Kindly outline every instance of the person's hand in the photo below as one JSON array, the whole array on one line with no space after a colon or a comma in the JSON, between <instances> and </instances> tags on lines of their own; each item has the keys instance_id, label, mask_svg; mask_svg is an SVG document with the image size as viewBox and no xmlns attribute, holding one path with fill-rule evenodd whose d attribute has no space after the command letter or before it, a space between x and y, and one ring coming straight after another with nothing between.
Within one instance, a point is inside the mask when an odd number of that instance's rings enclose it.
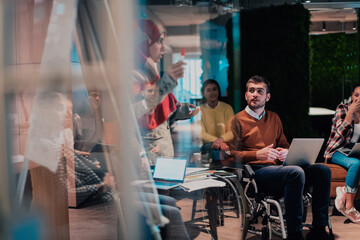
<instances>
[{"instance_id":1,"label":"person's hand","mask_svg":"<svg viewBox=\"0 0 360 240\"><path fill-rule=\"evenodd\" d=\"M193 117L199 113L200 109L201 108L197 108L196 105L192 104L189 104L189 113L190 117ZM190 110L193 109L195 110Z\"/></svg>"},{"instance_id":2,"label":"person's hand","mask_svg":"<svg viewBox=\"0 0 360 240\"><path fill-rule=\"evenodd\" d=\"M152 150L151 148L150 152L155 153L155 154L160 152L160 145L155 146Z\"/></svg>"},{"instance_id":3,"label":"person's hand","mask_svg":"<svg viewBox=\"0 0 360 240\"><path fill-rule=\"evenodd\" d=\"M354 120L357 125L360 121L360 101L356 100L354 100L354 102L350 105L349 109L349 113L353 112L352 115L353 117L354 115Z\"/></svg>"},{"instance_id":4,"label":"person's hand","mask_svg":"<svg viewBox=\"0 0 360 240\"><path fill-rule=\"evenodd\" d=\"M216 139L212 145L212 148L216 150L220 148L220 149L224 151L228 151L229 149L228 145L225 143L223 138L221 137L217 139Z\"/></svg>"},{"instance_id":5,"label":"person's hand","mask_svg":"<svg viewBox=\"0 0 360 240\"><path fill-rule=\"evenodd\" d=\"M96 166L94 167L101 168L100 162L97 160L92 163Z\"/></svg>"},{"instance_id":6,"label":"person's hand","mask_svg":"<svg viewBox=\"0 0 360 240\"><path fill-rule=\"evenodd\" d=\"M147 157L141 157L141 166L144 171L150 170L149 169L148 167L149 163L148 164L149 161Z\"/></svg>"},{"instance_id":7,"label":"person's hand","mask_svg":"<svg viewBox=\"0 0 360 240\"><path fill-rule=\"evenodd\" d=\"M167 72L173 80L177 81L178 79L183 77L184 75L184 69L185 69L183 65L186 65L186 63L180 60L176 63L171 65L167 70Z\"/></svg>"},{"instance_id":8,"label":"person's hand","mask_svg":"<svg viewBox=\"0 0 360 240\"><path fill-rule=\"evenodd\" d=\"M271 160L280 159L281 156L280 155L279 151L273 148L274 143L256 152L256 158L259 160Z\"/></svg>"},{"instance_id":9,"label":"person's hand","mask_svg":"<svg viewBox=\"0 0 360 240\"><path fill-rule=\"evenodd\" d=\"M230 150L228 145L224 142L223 141L220 145L220 149L223 151L229 151Z\"/></svg>"},{"instance_id":10,"label":"person's hand","mask_svg":"<svg viewBox=\"0 0 360 240\"><path fill-rule=\"evenodd\" d=\"M360 118L359 119L360 115L360 101L354 100L354 102L352 102L352 103L349 107L349 109L345 119L348 123L351 123L352 121L353 116L357 117L358 121Z\"/></svg>"},{"instance_id":11,"label":"person's hand","mask_svg":"<svg viewBox=\"0 0 360 240\"><path fill-rule=\"evenodd\" d=\"M81 151L79 150L75 150L76 153L84 156L85 157L89 157L90 153L90 152Z\"/></svg>"},{"instance_id":12,"label":"person's hand","mask_svg":"<svg viewBox=\"0 0 360 240\"><path fill-rule=\"evenodd\" d=\"M288 149L286 149L278 147L278 148L275 149L279 152L279 156L281 156L277 159L283 162L285 160L288 153Z\"/></svg>"},{"instance_id":13,"label":"person's hand","mask_svg":"<svg viewBox=\"0 0 360 240\"><path fill-rule=\"evenodd\" d=\"M360 113L359 112L355 112L354 116L354 120L355 124L356 124L360 123Z\"/></svg>"},{"instance_id":14,"label":"person's hand","mask_svg":"<svg viewBox=\"0 0 360 240\"><path fill-rule=\"evenodd\" d=\"M213 142L213 143L211 147L216 150L220 148L220 144L223 143L223 138L221 137L217 139Z\"/></svg>"},{"instance_id":15,"label":"person's hand","mask_svg":"<svg viewBox=\"0 0 360 240\"><path fill-rule=\"evenodd\" d=\"M110 173L106 172L103 181L104 187L105 189L104 190L108 191L114 189L115 185L115 181L114 176L113 177Z\"/></svg>"}]
</instances>

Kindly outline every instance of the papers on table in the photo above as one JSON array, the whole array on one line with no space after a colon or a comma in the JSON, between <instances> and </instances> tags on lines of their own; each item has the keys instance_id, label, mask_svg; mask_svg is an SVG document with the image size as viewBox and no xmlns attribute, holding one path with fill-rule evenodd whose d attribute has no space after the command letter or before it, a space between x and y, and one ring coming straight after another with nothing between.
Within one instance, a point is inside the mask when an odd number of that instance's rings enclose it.
<instances>
[{"instance_id":1,"label":"papers on table","mask_svg":"<svg viewBox=\"0 0 360 240\"><path fill-rule=\"evenodd\" d=\"M213 187L223 187L227 184L226 183L221 181L215 180L211 178L206 178L208 179L194 181L183 183L183 184L179 186L185 190L185 191L190 192L197 190Z\"/></svg>"},{"instance_id":2,"label":"papers on table","mask_svg":"<svg viewBox=\"0 0 360 240\"><path fill-rule=\"evenodd\" d=\"M214 179L215 177L212 176L213 173L217 172L225 172L220 170L214 171L216 170L210 170L207 168L187 168L186 171L186 176L183 184L179 186L184 190L188 192L214 187L225 187L226 183L225 182ZM149 185L154 181L146 180L137 180L132 182L132 185L138 185L149 184Z\"/></svg>"},{"instance_id":3,"label":"papers on table","mask_svg":"<svg viewBox=\"0 0 360 240\"><path fill-rule=\"evenodd\" d=\"M185 190L185 191L190 192L197 190L213 187L223 187L226 185L225 182L220 181L213 179L212 173L218 172L220 171L210 170L207 168L187 168L186 173L185 182L179 186Z\"/></svg>"},{"instance_id":4,"label":"papers on table","mask_svg":"<svg viewBox=\"0 0 360 240\"><path fill-rule=\"evenodd\" d=\"M188 167L186 170L186 176L196 173L206 171L210 169L208 168L200 168L192 167Z\"/></svg>"},{"instance_id":5,"label":"papers on table","mask_svg":"<svg viewBox=\"0 0 360 240\"><path fill-rule=\"evenodd\" d=\"M186 174L184 181L185 183L188 182L202 180L207 179L216 171L211 170L208 170L204 171L194 172L190 174Z\"/></svg>"},{"instance_id":6,"label":"papers on table","mask_svg":"<svg viewBox=\"0 0 360 240\"><path fill-rule=\"evenodd\" d=\"M185 177L184 181L185 183L187 182L200 180L204 180L209 178L213 178L212 174L217 173L224 172L226 171L220 170L210 170L207 168L187 168Z\"/></svg>"}]
</instances>

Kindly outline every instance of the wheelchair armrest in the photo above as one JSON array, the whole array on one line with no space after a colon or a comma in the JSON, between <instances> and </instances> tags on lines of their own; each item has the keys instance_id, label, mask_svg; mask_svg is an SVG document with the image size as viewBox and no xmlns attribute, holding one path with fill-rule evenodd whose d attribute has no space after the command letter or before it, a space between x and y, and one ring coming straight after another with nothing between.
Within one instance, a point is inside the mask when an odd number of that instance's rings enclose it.
<instances>
[{"instance_id":1,"label":"wheelchair armrest","mask_svg":"<svg viewBox=\"0 0 360 240\"><path fill-rule=\"evenodd\" d=\"M245 164L244 167L244 177L248 177L251 181L252 180L255 178L255 174L253 170L250 165Z\"/></svg>"}]
</instances>

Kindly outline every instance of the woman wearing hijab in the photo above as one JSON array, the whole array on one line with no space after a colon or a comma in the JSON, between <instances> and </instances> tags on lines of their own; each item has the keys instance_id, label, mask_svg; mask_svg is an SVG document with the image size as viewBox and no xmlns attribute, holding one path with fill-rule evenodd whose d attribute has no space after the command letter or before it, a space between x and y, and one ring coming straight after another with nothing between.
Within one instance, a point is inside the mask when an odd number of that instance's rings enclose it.
<instances>
[{"instance_id":1,"label":"woman wearing hijab","mask_svg":"<svg viewBox=\"0 0 360 240\"><path fill-rule=\"evenodd\" d=\"M170 134L170 129L165 127L169 121L169 116L178 110L186 108L179 104L175 97L171 92L177 86L177 79L183 77L184 73L184 62L180 61L170 66L162 78L158 75L156 65L163 56L165 49L165 32L163 28L150 20L139 20L138 26L144 36L145 41L141 42L137 55L137 67L134 71L133 93L134 97L133 102L133 107L138 124L144 139L148 138L144 145L147 151L151 146L147 144L154 139L168 141ZM175 199L168 196L158 195L161 209L164 216L169 219L169 223L159 229L162 239L190 239L185 226L179 209L177 208ZM143 169L147 169L144 161L147 161L147 155L145 151L139 153L143 165ZM145 99L144 92L151 87L154 94L149 94ZM187 116L192 113L187 105ZM150 192L148 196L154 196ZM179 111L179 116L180 114L185 111Z\"/></svg>"},{"instance_id":2,"label":"woman wearing hijab","mask_svg":"<svg viewBox=\"0 0 360 240\"><path fill-rule=\"evenodd\" d=\"M137 106L136 113L144 146L150 161L150 165L154 165L156 156L174 157L174 150L171 136L170 127L171 123L177 120L188 119L196 115L199 111L194 104L183 103L179 103L171 91L177 86L177 79L183 77L184 73L184 62L180 61L171 65L162 78L160 78L156 68L155 63L159 63L165 52L166 48L164 40L166 36L164 29L160 26L149 20L140 20L139 27L146 36L146 39L141 45L138 61L141 67L136 70L135 76L136 80L134 86L135 96Z\"/></svg>"}]
</instances>

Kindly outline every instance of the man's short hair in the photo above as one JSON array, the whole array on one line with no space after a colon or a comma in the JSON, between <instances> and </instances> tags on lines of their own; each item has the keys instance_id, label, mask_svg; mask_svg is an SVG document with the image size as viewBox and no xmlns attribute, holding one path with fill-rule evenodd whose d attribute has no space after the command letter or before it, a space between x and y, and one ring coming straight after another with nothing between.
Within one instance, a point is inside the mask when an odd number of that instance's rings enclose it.
<instances>
[{"instance_id":1,"label":"man's short hair","mask_svg":"<svg viewBox=\"0 0 360 240\"><path fill-rule=\"evenodd\" d=\"M253 76L247 81L246 86L246 91L248 91L248 87L249 83L259 84L260 83L264 83L266 86L266 92L269 93L270 93L270 83L266 78L261 76L256 75L254 76Z\"/></svg>"}]
</instances>

